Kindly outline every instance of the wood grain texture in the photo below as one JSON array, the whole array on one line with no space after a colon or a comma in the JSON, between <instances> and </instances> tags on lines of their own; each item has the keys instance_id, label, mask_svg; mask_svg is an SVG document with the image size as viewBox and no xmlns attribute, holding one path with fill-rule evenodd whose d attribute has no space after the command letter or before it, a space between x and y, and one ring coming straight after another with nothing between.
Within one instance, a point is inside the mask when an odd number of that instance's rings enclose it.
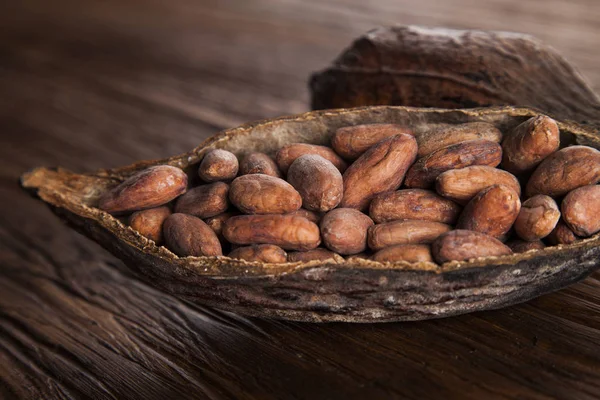
<instances>
[{"instance_id":1,"label":"wood grain texture","mask_svg":"<svg viewBox=\"0 0 600 400\"><path fill-rule=\"evenodd\" d=\"M356 36L379 24L404 23L521 31L533 34L558 49L582 71L597 91L600 87L600 54L595 50L600 34L600 3L584 0L572 2L495 0L478 5L469 1L295 1L258 0L253 2L204 0L57 1L27 0L0 4L0 160L0 398L49 399L93 398L106 399L204 398L225 399L409 398L594 399L600 394L600 273L570 288L517 307L436 321L377 325L303 324L241 318L232 314L186 305L131 278L122 264L99 247L65 227L39 203L20 191L15 180L23 171L38 165L60 165L79 171L124 165L140 159L165 157L188 150L216 131L250 120L308 110L307 74L327 65Z\"/></svg>"}]
</instances>

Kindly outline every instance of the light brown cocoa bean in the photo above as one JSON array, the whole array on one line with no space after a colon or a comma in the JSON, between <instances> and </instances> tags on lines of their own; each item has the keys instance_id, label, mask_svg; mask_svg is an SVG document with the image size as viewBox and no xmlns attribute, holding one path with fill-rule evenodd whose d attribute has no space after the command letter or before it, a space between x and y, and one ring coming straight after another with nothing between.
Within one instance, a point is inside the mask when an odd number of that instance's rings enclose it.
<instances>
[{"instance_id":1,"label":"light brown cocoa bean","mask_svg":"<svg viewBox=\"0 0 600 400\"><path fill-rule=\"evenodd\" d=\"M367 209L372 198L381 193L397 189L401 184L407 170L416 158L417 148L416 140L411 135L401 134L383 140L373 146L357 159L346 171L343 176L344 186L344 195L340 207L355 208L362 211Z\"/></svg>"},{"instance_id":2,"label":"light brown cocoa bean","mask_svg":"<svg viewBox=\"0 0 600 400\"><path fill-rule=\"evenodd\" d=\"M551 197L544 195L537 195L528 199L522 203L521 210L514 224L514 228L517 235L524 240L529 241L533 241L541 239L549 235L555 227L559 220L561 215L557 204Z\"/></svg>"},{"instance_id":3,"label":"light brown cocoa bean","mask_svg":"<svg viewBox=\"0 0 600 400\"><path fill-rule=\"evenodd\" d=\"M497 166L500 162L502 158L502 149L499 143L486 140L474 140L455 144L440 149L428 155L417 160L413 166L408 170L404 184L408 187L413 188L428 188L433 186L438 175L449 170L462 168L474 165L483 165L493 167Z\"/></svg>"},{"instance_id":4,"label":"light brown cocoa bean","mask_svg":"<svg viewBox=\"0 0 600 400\"><path fill-rule=\"evenodd\" d=\"M389 262L404 261L413 263L424 262L433 262L430 246L425 244L404 244L400 245L397 245L384 248L380 250L373 255L372 260L380 262Z\"/></svg>"},{"instance_id":5,"label":"light brown cocoa bean","mask_svg":"<svg viewBox=\"0 0 600 400\"><path fill-rule=\"evenodd\" d=\"M343 181L341 173L331 162L316 154L307 154L297 158L288 169L287 180L298 192L302 198L302 204L305 209L326 212L334 208L341 202L343 194Z\"/></svg>"},{"instance_id":6,"label":"light brown cocoa bean","mask_svg":"<svg viewBox=\"0 0 600 400\"><path fill-rule=\"evenodd\" d=\"M161 206L167 203L185 192L187 187L187 175L180 169L172 166L164 165L150 167L135 174L128 178L120 184L106 192L99 200L99 208L111 214L118 214Z\"/></svg>"},{"instance_id":7,"label":"light brown cocoa bean","mask_svg":"<svg viewBox=\"0 0 600 400\"><path fill-rule=\"evenodd\" d=\"M317 248L312 250L301 252L292 252L288 253L288 262L307 262L317 260L323 261L328 260L332 260L337 263L345 261L342 257L338 254L327 249L321 248Z\"/></svg>"},{"instance_id":8,"label":"light brown cocoa bean","mask_svg":"<svg viewBox=\"0 0 600 400\"><path fill-rule=\"evenodd\" d=\"M228 255L228 257L252 262L273 263L283 263L287 262L287 254L283 249L277 246L269 244L261 244L257 245L239 247L231 251Z\"/></svg>"},{"instance_id":9,"label":"light brown cocoa bean","mask_svg":"<svg viewBox=\"0 0 600 400\"><path fill-rule=\"evenodd\" d=\"M329 161L342 173L347 169L347 163L330 148L325 146L302 143L296 143L285 146L278 151L276 155L276 162L281 172L287 175L287 172L292 163L300 156L308 154L317 154Z\"/></svg>"},{"instance_id":10,"label":"light brown cocoa bean","mask_svg":"<svg viewBox=\"0 0 600 400\"><path fill-rule=\"evenodd\" d=\"M519 239L513 239L506 242L505 244L510 247L513 253L522 253L526 252L530 250L540 250L546 247L544 243L540 240L531 241L527 241Z\"/></svg>"},{"instance_id":11,"label":"light brown cocoa bean","mask_svg":"<svg viewBox=\"0 0 600 400\"><path fill-rule=\"evenodd\" d=\"M327 213L322 219L320 225L321 234L323 239L324 245L331 250L343 255L348 255L363 252L367 246L367 231L369 227L373 225L373 221L366 215L356 209L342 208L338 208Z\"/></svg>"},{"instance_id":12,"label":"light brown cocoa bean","mask_svg":"<svg viewBox=\"0 0 600 400\"><path fill-rule=\"evenodd\" d=\"M578 145L564 148L550 155L541 162L529 179L526 188L526 193L528 197L538 194L543 194L553 197L561 196L579 187L597 183L600 179L600 152L592 147Z\"/></svg>"},{"instance_id":13,"label":"light brown cocoa bean","mask_svg":"<svg viewBox=\"0 0 600 400\"><path fill-rule=\"evenodd\" d=\"M131 215L128 222L129 226L147 238L154 241L159 246L163 240L162 230L163 224L167 217L171 215L170 209L166 206L138 211Z\"/></svg>"},{"instance_id":14,"label":"light brown cocoa bean","mask_svg":"<svg viewBox=\"0 0 600 400\"><path fill-rule=\"evenodd\" d=\"M565 222L561 219L557 224L553 231L545 238L550 244L554 245L567 244L571 244L579 240L580 238L576 236L574 232L569 228Z\"/></svg>"},{"instance_id":15,"label":"light brown cocoa bean","mask_svg":"<svg viewBox=\"0 0 600 400\"><path fill-rule=\"evenodd\" d=\"M412 130L405 126L394 124L366 124L364 125L358 125L339 128L334 134L332 138L331 144L336 153L348 160L355 160L372 146L385 138L399 134L406 134L413 135Z\"/></svg>"},{"instance_id":16,"label":"light brown cocoa bean","mask_svg":"<svg viewBox=\"0 0 600 400\"><path fill-rule=\"evenodd\" d=\"M167 248L179 256L218 256L222 255L222 250L221 245L216 235L210 227L199 218L186 214L174 213L165 220L163 226L163 236Z\"/></svg>"},{"instance_id":17,"label":"light brown cocoa bean","mask_svg":"<svg viewBox=\"0 0 600 400\"><path fill-rule=\"evenodd\" d=\"M248 214L278 214L286 213L298 210L302 204L302 198L292 185L282 179L262 174L251 174L241 176L233 180L230 187L229 197L232 204L241 211Z\"/></svg>"},{"instance_id":18,"label":"light brown cocoa bean","mask_svg":"<svg viewBox=\"0 0 600 400\"><path fill-rule=\"evenodd\" d=\"M239 175L256 174L263 174L281 178L282 176L278 167L274 160L265 153L254 152L245 156L242 160L239 167Z\"/></svg>"},{"instance_id":19,"label":"light brown cocoa bean","mask_svg":"<svg viewBox=\"0 0 600 400\"><path fill-rule=\"evenodd\" d=\"M229 201L228 197L229 191L229 185L222 182L214 182L214 183L197 186L189 190L183 195L177 199L174 210L177 213L182 213L192 215L201 218L206 218L214 216L224 212L229 208Z\"/></svg>"},{"instance_id":20,"label":"light brown cocoa bean","mask_svg":"<svg viewBox=\"0 0 600 400\"><path fill-rule=\"evenodd\" d=\"M560 143L560 136L559 129L555 121L549 117L540 115L529 119L517 126L505 136L502 145L503 153L502 168L514 174L519 174L530 170L534 168L545 158L559 149Z\"/></svg>"},{"instance_id":21,"label":"light brown cocoa bean","mask_svg":"<svg viewBox=\"0 0 600 400\"><path fill-rule=\"evenodd\" d=\"M222 231L225 221L234 216L239 215L239 213L232 211L228 211L223 213L222 213L212 217L206 218L204 221L217 235L221 240L222 236Z\"/></svg>"},{"instance_id":22,"label":"light brown cocoa bean","mask_svg":"<svg viewBox=\"0 0 600 400\"><path fill-rule=\"evenodd\" d=\"M499 169L486 166L472 166L454 170L450 170L440 174L436 180L436 191L442 196L463 205L467 204L474 196L482 190L490 186L499 184L510 187L520 195L521 191L520 184L516 177L508 172Z\"/></svg>"},{"instance_id":23,"label":"light brown cocoa bean","mask_svg":"<svg viewBox=\"0 0 600 400\"><path fill-rule=\"evenodd\" d=\"M231 152L221 149L215 149L207 153L202 160L199 167L198 172L201 179L207 182L211 182L235 179L238 172L239 164L236 156Z\"/></svg>"},{"instance_id":24,"label":"light brown cocoa bean","mask_svg":"<svg viewBox=\"0 0 600 400\"><path fill-rule=\"evenodd\" d=\"M458 229L443 234L436 239L432 245L432 254L435 260L440 264L451 261L463 261L476 258L494 256L499 256L512 254L512 250L507 246L494 237L478 232Z\"/></svg>"},{"instance_id":25,"label":"light brown cocoa bean","mask_svg":"<svg viewBox=\"0 0 600 400\"><path fill-rule=\"evenodd\" d=\"M457 222L457 229L470 230L483 233L496 238L500 238L509 231L520 212L521 204L518 194L509 187L502 185L493 185L483 190L479 193L466 205Z\"/></svg>"},{"instance_id":26,"label":"light brown cocoa bean","mask_svg":"<svg viewBox=\"0 0 600 400\"><path fill-rule=\"evenodd\" d=\"M400 221L394 221L375 225L369 228L368 235L368 244L371 249L376 251L390 246L402 244L427 244L432 242L440 235L453 229L449 225L438 222L417 220L402 220Z\"/></svg>"},{"instance_id":27,"label":"light brown cocoa bean","mask_svg":"<svg viewBox=\"0 0 600 400\"><path fill-rule=\"evenodd\" d=\"M600 186L596 185L588 185L576 189L568 193L563 200L561 206L562 214L563 218L566 223L576 235L583 237L589 237L600 231Z\"/></svg>"},{"instance_id":28,"label":"light brown cocoa bean","mask_svg":"<svg viewBox=\"0 0 600 400\"><path fill-rule=\"evenodd\" d=\"M303 217L314 223L318 224L324 214L320 213L315 213L317 212L307 210L303 208L301 208L297 210L286 214L287 215L294 215Z\"/></svg>"},{"instance_id":29,"label":"light brown cocoa bean","mask_svg":"<svg viewBox=\"0 0 600 400\"><path fill-rule=\"evenodd\" d=\"M468 141L481 139L490 141L500 143L502 139L502 133L494 125L483 122L473 122L467 123L440 127L422 132L415 135L419 147L418 154L418 158L423 157L445 147L459 143Z\"/></svg>"},{"instance_id":30,"label":"light brown cocoa bean","mask_svg":"<svg viewBox=\"0 0 600 400\"><path fill-rule=\"evenodd\" d=\"M461 210L460 206L452 201L444 198L431 191L420 189L407 189L383 193L375 197L370 204L369 214L375 223L380 223L404 219L416 219L434 221L450 224L455 223Z\"/></svg>"},{"instance_id":31,"label":"light brown cocoa bean","mask_svg":"<svg viewBox=\"0 0 600 400\"><path fill-rule=\"evenodd\" d=\"M299 216L276 214L268 214L266 215L242 215L229 218L225 223L223 230L224 237L230 242L234 244L244 245L253 244L273 244L287 250L295 250L304 251L316 248L321 243L319 228L317 225L305 218Z\"/></svg>"}]
</instances>

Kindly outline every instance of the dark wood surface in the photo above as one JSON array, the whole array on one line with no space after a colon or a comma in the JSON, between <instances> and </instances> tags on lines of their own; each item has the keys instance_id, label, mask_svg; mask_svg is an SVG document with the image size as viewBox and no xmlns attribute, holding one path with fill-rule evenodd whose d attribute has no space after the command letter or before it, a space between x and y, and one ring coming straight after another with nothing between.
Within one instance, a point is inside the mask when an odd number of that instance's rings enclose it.
<instances>
[{"instance_id":1,"label":"dark wood surface","mask_svg":"<svg viewBox=\"0 0 600 400\"><path fill-rule=\"evenodd\" d=\"M210 398L215 399L390 399L466 399L600 399L600 272L572 287L516 307L435 321L370 325L329 324L321 325L250 319L210 309L190 306L134 280L119 260L61 224L51 212L19 189L16 178L24 171L38 165L59 165L78 171L124 165L140 159L164 157L188 150L216 131L252 120L308 110L307 77L311 71L325 67L354 37L375 26L398 23L509 30L532 33L558 49L582 71L595 89L600 89L600 53L596 50L600 35L600 3L592 0L523 2L515 0L482 2L463 0L359 1L193 0L61 1L24 0L0 5L0 303L0 398L36 399L73 398L118 399Z\"/></svg>"}]
</instances>

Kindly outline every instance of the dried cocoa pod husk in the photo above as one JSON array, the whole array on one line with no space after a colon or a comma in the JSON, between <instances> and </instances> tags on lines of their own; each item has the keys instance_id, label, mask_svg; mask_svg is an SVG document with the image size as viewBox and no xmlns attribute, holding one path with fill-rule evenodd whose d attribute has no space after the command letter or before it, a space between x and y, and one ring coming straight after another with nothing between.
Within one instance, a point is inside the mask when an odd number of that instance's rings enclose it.
<instances>
[{"instance_id":1,"label":"dried cocoa pod husk","mask_svg":"<svg viewBox=\"0 0 600 400\"><path fill-rule=\"evenodd\" d=\"M329 260L278 264L257 262L251 263L220 256L178 256L164 246L159 246L128 227L119 219L97 208L101 196L137 173L153 166L166 165L181 169L189 176L195 175L200 161L207 152L218 147L231 152L240 158L252 151L275 154L280 147L301 141L318 145L327 145L336 129L344 126L375 123L396 123L413 127L416 134L444 125L485 121L506 132L540 112L513 107L470 110L443 110L394 107L372 107L349 110L331 110L256 122L222 132L186 153L162 160L143 161L126 167L78 174L62 169L38 168L24 175L21 182L24 187L50 205L52 210L72 227L100 244L123 261L129 269L147 284L181 299L249 315L305 321L330 321L363 322L427 319L507 306L565 286L584 278L598 267L600 256L600 239L596 236L567 245L527 253L452 262L439 265L427 262L407 263L384 263L352 256L340 263ZM557 119L563 144L585 143L600 146L595 130ZM313 224L315 236L311 245L317 248L318 226ZM282 214L275 218L290 218Z\"/></svg>"}]
</instances>

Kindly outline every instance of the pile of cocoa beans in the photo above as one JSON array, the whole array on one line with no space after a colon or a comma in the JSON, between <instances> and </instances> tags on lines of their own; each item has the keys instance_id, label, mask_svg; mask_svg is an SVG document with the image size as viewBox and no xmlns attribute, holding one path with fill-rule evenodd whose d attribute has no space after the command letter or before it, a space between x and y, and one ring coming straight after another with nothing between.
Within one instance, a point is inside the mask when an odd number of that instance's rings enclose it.
<instances>
[{"instance_id":1,"label":"pile of cocoa beans","mask_svg":"<svg viewBox=\"0 0 600 400\"><path fill-rule=\"evenodd\" d=\"M559 129L554 119L537 115L503 134L492 123L476 122L446 126L415 134L410 127L393 124L367 124L340 128L333 134L330 147L296 142L283 147L273 157L263 153L249 153L239 160L232 152L216 148L205 154L198 167L198 174L203 183L189 189L187 174L181 169L166 165L153 166L134 175L104 194L99 201L99 208L114 215L130 215L127 222L136 231L180 256L223 256L250 261L276 263L363 258L383 262L399 261L444 263L541 249L549 245L569 244L600 232L600 152L592 147L576 145L561 148Z\"/></svg>"}]
</instances>

